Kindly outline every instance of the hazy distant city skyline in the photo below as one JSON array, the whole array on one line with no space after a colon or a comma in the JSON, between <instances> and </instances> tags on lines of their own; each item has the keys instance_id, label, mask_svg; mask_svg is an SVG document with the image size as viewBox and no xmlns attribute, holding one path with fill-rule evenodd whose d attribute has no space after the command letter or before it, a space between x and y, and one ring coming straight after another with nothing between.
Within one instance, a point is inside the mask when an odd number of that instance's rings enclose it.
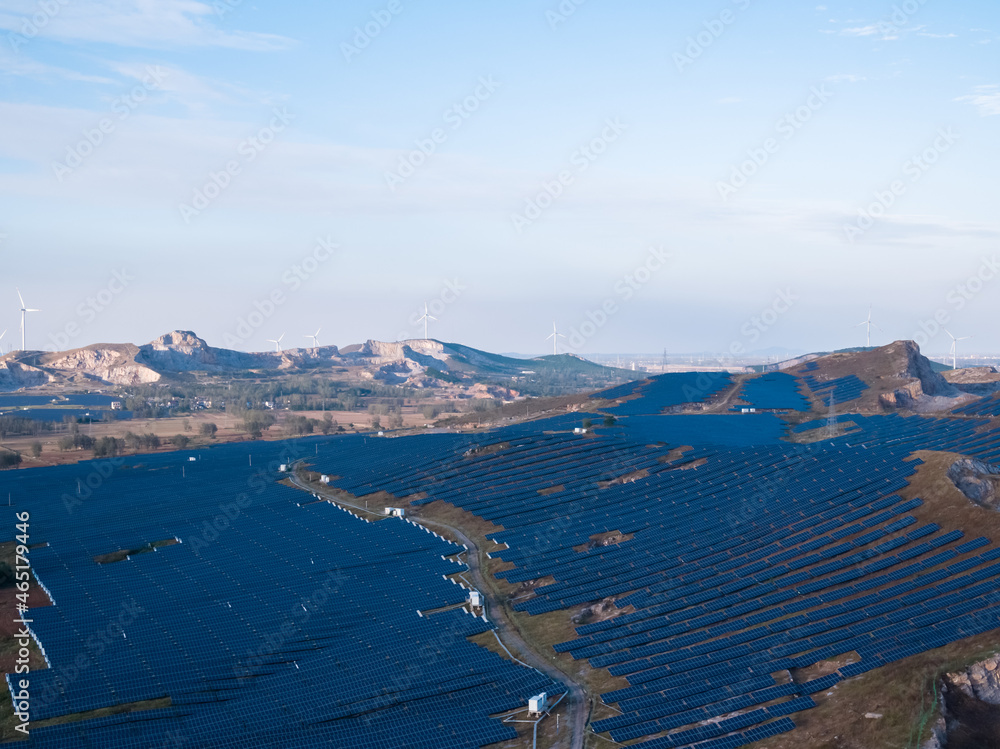
<instances>
[{"instance_id":1,"label":"hazy distant city skyline","mask_svg":"<svg viewBox=\"0 0 1000 749\"><path fill-rule=\"evenodd\" d=\"M863 345L870 304L873 345L915 337L927 353L941 355L959 335L963 353L1000 351L997 238L992 175L999 169L1000 78L995 59L1000 10L990 2L835 3L777 9L746 0L665 8L657 3L558 2L428 6L403 0L289 8L274 2L160 0L156 3L4 0L0 2L0 130L0 242L6 269L0 289L0 330L20 346L18 286L28 306L28 348L69 348L107 341L144 343L172 329L193 330L214 345L264 351L284 332L284 347L305 346L318 327L324 345L420 337L425 303L431 312L430 337L496 351L551 352L545 340L555 322L573 353L757 350L776 346L809 351Z\"/></svg>"}]
</instances>

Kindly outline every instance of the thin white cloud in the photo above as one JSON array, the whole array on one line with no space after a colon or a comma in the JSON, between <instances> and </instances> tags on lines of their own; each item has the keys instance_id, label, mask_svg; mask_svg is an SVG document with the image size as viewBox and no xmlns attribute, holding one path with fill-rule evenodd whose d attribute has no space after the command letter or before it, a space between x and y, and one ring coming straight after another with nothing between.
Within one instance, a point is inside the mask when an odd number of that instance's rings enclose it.
<instances>
[{"instance_id":1,"label":"thin white cloud","mask_svg":"<svg viewBox=\"0 0 1000 749\"><path fill-rule=\"evenodd\" d=\"M957 38L957 34L953 33L943 34L939 34L927 32L918 32L918 36L933 38Z\"/></svg>"},{"instance_id":2,"label":"thin white cloud","mask_svg":"<svg viewBox=\"0 0 1000 749\"><path fill-rule=\"evenodd\" d=\"M882 41L895 41L909 34L919 34L925 29L925 25L912 26L898 25L888 22L880 22L878 23L846 27L840 30L841 35L857 37L875 37Z\"/></svg>"},{"instance_id":3,"label":"thin white cloud","mask_svg":"<svg viewBox=\"0 0 1000 749\"><path fill-rule=\"evenodd\" d=\"M76 0L66 4L52 2L52 13L40 13L38 3L31 0L3 0L0 10L0 27L29 42L37 36L68 42L97 42L129 47L162 48L187 47L218 47L262 51L286 48L293 44L292 40L277 35L252 32L220 30L214 23L221 18L212 4L191 0ZM44 16L44 23L35 24L34 17Z\"/></svg>"},{"instance_id":4,"label":"thin white cloud","mask_svg":"<svg viewBox=\"0 0 1000 749\"><path fill-rule=\"evenodd\" d=\"M717 100L718 104L728 105L729 104L742 103L743 99L739 97L726 97Z\"/></svg>"},{"instance_id":5,"label":"thin white cloud","mask_svg":"<svg viewBox=\"0 0 1000 749\"><path fill-rule=\"evenodd\" d=\"M826 77L824 80L828 82L834 82L832 83L843 82L854 83L867 80L866 76L851 74L837 74Z\"/></svg>"},{"instance_id":6,"label":"thin white cloud","mask_svg":"<svg viewBox=\"0 0 1000 749\"><path fill-rule=\"evenodd\" d=\"M210 103L273 103L263 96L223 81L209 79L170 65L154 65L134 63L110 62L110 67L122 76L142 82L149 79L151 67L159 71L156 77L156 90L191 110L205 110Z\"/></svg>"},{"instance_id":7,"label":"thin white cloud","mask_svg":"<svg viewBox=\"0 0 1000 749\"><path fill-rule=\"evenodd\" d=\"M840 34L851 36L871 36L880 33L879 28L875 25L868 25L861 27L850 27L841 30Z\"/></svg>"},{"instance_id":8,"label":"thin white cloud","mask_svg":"<svg viewBox=\"0 0 1000 749\"><path fill-rule=\"evenodd\" d=\"M1000 115L1000 85L985 85L976 87L973 94L968 95L956 98L955 101L972 103L983 117Z\"/></svg>"},{"instance_id":9,"label":"thin white cloud","mask_svg":"<svg viewBox=\"0 0 1000 749\"><path fill-rule=\"evenodd\" d=\"M4 47L0 47L0 74L11 76L22 76L44 81L63 80L104 84L114 83L109 78L84 74L79 72L38 62L23 55L9 54Z\"/></svg>"}]
</instances>

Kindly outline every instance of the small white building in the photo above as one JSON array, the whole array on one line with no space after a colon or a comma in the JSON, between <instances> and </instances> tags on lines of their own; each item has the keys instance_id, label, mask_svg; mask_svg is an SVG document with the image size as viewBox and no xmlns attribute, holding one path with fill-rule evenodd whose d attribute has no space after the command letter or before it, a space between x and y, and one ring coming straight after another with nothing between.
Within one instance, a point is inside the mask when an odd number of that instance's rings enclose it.
<instances>
[{"instance_id":1,"label":"small white building","mask_svg":"<svg viewBox=\"0 0 1000 749\"><path fill-rule=\"evenodd\" d=\"M322 474L320 478L320 482L324 484L329 484L330 482L330 476L325 474Z\"/></svg>"},{"instance_id":2,"label":"small white building","mask_svg":"<svg viewBox=\"0 0 1000 749\"><path fill-rule=\"evenodd\" d=\"M470 603L473 608L482 608L482 595L479 591L471 590L469 595L469 599Z\"/></svg>"},{"instance_id":3,"label":"small white building","mask_svg":"<svg viewBox=\"0 0 1000 749\"><path fill-rule=\"evenodd\" d=\"M280 464L279 468L279 472L283 473L287 472L288 468L288 464Z\"/></svg>"},{"instance_id":4,"label":"small white building","mask_svg":"<svg viewBox=\"0 0 1000 749\"><path fill-rule=\"evenodd\" d=\"M575 429L574 427L574 434L583 434L587 433L588 429L580 427L576 427Z\"/></svg>"},{"instance_id":5,"label":"small white building","mask_svg":"<svg viewBox=\"0 0 1000 749\"><path fill-rule=\"evenodd\" d=\"M387 507L384 510L384 514L387 516L403 518L406 514L405 509L401 508Z\"/></svg>"},{"instance_id":6,"label":"small white building","mask_svg":"<svg viewBox=\"0 0 1000 749\"><path fill-rule=\"evenodd\" d=\"M540 715L545 712L547 705L547 694L544 692L530 698L528 702L528 709L529 715Z\"/></svg>"}]
</instances>

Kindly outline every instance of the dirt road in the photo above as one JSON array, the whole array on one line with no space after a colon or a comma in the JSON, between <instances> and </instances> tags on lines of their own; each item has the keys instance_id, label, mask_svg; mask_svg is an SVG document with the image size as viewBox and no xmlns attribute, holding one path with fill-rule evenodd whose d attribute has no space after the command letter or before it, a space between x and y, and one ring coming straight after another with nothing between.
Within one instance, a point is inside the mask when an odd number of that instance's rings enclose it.
<instances>
[{"instance_id":1,"label":"dirt road","mask_svg":"<svg viewBox=\"0 0 1000 749\"><path fill-rule=\"evenodd\" d=\"M507 648L515 650L524 662L564 686L567 691L568 709L572 730L563 735L556 746L572 749L583 749L589 710L589 702L584 688L565 673L531 648L513 626L503 605L493 594L484 577L481 550L461 529L441 522L419 517L413 521L434 530L447 531L469 548L466 559L471 581L486 599L489 620L495 625L497 634ZM297 475L292 475L292 482L301 489L317 494L338 504L377 517L383 517L331 493L305 485Z\"/></svg>"}]
</instances>

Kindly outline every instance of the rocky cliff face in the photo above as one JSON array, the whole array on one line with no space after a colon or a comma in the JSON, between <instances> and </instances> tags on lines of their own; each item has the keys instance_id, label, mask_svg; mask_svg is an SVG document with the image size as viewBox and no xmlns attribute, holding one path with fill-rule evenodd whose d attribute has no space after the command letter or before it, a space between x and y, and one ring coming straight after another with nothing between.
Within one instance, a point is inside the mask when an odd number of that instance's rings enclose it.
<instances>
[{"instance_id":1,"label":"rocky cliff face","mask_svg":"<svg viewBox=\"0 0 1000 749\"><path fill-rule=\"evenodd\" d=\"M969 499L980 506L995 510L1000 510L1000 467L994 466L975 459L965 458L957 461L950 466L947 475L954 485Z\"/></svg>"},{"instance_id":2,"label":"rocky cliff face","mask_svg":"<svg viewBox=\"0 0 1000 749\"><path fill-rule=\"evenodd\" d=\"M996 656L973 665L964 671L948 675L949 688L954 688L960 690L970 697L994 705L1000 706L1000 656Z\"/></svg>"},{"instance_id":3,"label":"rocky cliff face","mask_svg":"<svg viewBox=\"0 0 1000 749\"><path fill-rule=\"evenodd\" d=\"M61 352L47 356L40 362L46 369L53 370L59 375L71 377L78 375L120 385L134 385L154 382L160 379L160 374L135 360L136 347L130 346L109 345L88 347L67 352Z\"/></svg>"},{"instance_id":4,"label":"rocky cliff face","mask_svg":"<svg viewBox=\"0 0 1000 749\"><path fill-rule=\"evenodd\" d=\"M946 380L961 391L981 396L987 396L1000 390L1000 371L995 367L974 367L946 371L942 374Z\"/></svg>"},{"instance_id":5,"label":"rocky cliff face","mask_svg":"<svg viewBox=\"0 0 1000 749\"><path fill-rule=\"evenodd\" d=\"M923 749L984 749L988 747L1000 747L1000 656L994 656L971 666L963 671L947 674L941 681L942 710L933 729L932 737L924 744Z\"/></svg>"},{"instance_id":6,"label":"rocky cliff face","mask_svg":"<svg viewBox=\"0 0 1000 749\"><path fill-rule=\"evenodd\" d=\"M382 342L368 339L352 357L367 359L373 364L379 365L400 362L408 359L417 360L424 358L445 361L447 357L444 344L430 340L414 340L399 342Z\"/></svg>"},{"instance_id":7,"label":"rocky cliff face","mask_svg":"<svg viewBox=\"0 0 1000 749\"><path fill-rule=\"evenodd\" d=\"M895 370L889 379L901 381L901 385L890 392L883 393L880 397L880 402L883 407L889 409L905 408L919 411L930 410L950 404L950 400L958 397L962 394L941 375L934 371L930 361L920 353L919 348L913 341L898 341L880 349Z\"/></svg>"},{"instance_id":8,"label":"rocky cliff face","mask_svg":"<svg viewBox=\"0 0 1000 749\"><path fill-rule=\"evenodd\" d=\"M0 361L0 391L11 391L26 387L33 387L48 383L51 377L39 368L12 361Z\"/></svg>"},{"instance_id":9,"label":"rocky cliff face","mask_svg":"<svg viewBox=\"0 0 1000 749\"><path fill-rule=\"evenodd\" d=\"M282 363L282 357L276 352L272 354L248 354L231 350L214 348L190 331L172 331L139 348L135 360L161 372L174 372L203 371L216 372L229 369L246 369L257 368L278 369Z\"/></svg>"}]
</instances>

